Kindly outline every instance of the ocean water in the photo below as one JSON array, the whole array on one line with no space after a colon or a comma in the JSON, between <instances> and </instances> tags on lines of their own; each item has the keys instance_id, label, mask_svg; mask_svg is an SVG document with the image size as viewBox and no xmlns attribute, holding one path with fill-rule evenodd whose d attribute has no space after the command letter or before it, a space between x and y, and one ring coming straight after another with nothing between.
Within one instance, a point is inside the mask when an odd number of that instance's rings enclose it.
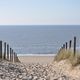
<instances>
[{"instance_id":1,"label":"ocean water","mask_svg":"<svg viewBox=\"0 0 80 80\"><path fill-rule=\"evenodd\" d=\"M73 37L76 36L77 38L77 46L79 49L80 45L80 26L78 25L8 25L10 26L6 25L4 26L0 26L0 40L3 40L1 41L9 43L10 47L12 47L14 51L18 54L22 54L20 55L24 54L28 55L29 53L30 55L34 54L32 55L37 54L43 54L47 55L48 54L53 54L57 53L57 52L62 45L64 43L70 41L68 40L73 40Z\"/></svg>"}]
</instances>

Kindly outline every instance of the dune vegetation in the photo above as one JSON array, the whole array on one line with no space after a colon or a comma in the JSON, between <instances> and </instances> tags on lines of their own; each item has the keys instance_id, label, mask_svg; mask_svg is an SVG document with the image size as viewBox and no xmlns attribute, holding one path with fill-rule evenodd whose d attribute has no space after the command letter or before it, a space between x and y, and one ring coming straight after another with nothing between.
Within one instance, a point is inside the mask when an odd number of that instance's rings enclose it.
<instances>
[{"instance_id":1,"label":"dune vegetation","mask_svg":"<svg viewBox=\"0 0 80 80\"><path fill-rule=\"evenodd\" d=\"M58 51L57 55L55 56L54 60L58 62L62 60L69 60L72 65L72 66L76 66L80 64L80 54L77 50L75 56L73 52L71 49L65 50L67 49L60 49L62 50Z\"/></svg>"}]
</instances>

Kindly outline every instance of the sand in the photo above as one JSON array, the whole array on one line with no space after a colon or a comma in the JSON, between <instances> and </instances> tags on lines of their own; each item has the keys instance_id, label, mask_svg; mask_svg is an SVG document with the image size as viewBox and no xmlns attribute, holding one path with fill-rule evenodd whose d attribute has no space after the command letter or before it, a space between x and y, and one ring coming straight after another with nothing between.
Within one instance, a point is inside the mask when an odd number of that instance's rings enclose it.
<instances>
[{"instance_id":1,"label":"sand","mask_svg":"<svg viewBox=\"0 0 80 80\"><path fill-rule=\"evenodd\" d=\"M27 72L27 75L25 76L28 80L80 80L80 65L76 66L77 67L72 68L71 63L67 60L62 60L58 62L54 61L52 60L54 60L54 56L19 56L19 59L25 68ZM22 79L25 77L23 76L22 74L23 78Z\"/></svg>"},{"instance_id":2,"label":"sand","mask_svg":"<svg viewBox=\"0 0 80 80\"><path fill-rule=\"evenodd\" d=\"M20 61L20 62L25 63L30 63L28 64L32 63L30 64L34 63L47 64L52 62L54 58L54 56L18 56L18 57Z\"/></svg>"}]
</instances>

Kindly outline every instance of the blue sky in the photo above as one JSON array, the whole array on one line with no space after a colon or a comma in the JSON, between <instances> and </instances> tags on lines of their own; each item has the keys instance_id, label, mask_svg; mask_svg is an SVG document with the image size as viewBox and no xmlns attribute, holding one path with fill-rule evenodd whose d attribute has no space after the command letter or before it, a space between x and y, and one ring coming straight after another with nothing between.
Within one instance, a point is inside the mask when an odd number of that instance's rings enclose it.
<instances>
[{"instance_id":1,"label":"blue sky","mask_svg":"<svg viewBox=\"0 0 80 80\"><path fill-rule=\"evenodd\" d=\"M35 24L33 25L40 24L40 25L47 24L45 25L49 24L52 25L58 24L56 25L63 25L68 24L66 25L72 24L79 25L80 23L80 0L0 0L0 25L30 25L28 24L32 25Z\"/></svg>"}]
</instances>

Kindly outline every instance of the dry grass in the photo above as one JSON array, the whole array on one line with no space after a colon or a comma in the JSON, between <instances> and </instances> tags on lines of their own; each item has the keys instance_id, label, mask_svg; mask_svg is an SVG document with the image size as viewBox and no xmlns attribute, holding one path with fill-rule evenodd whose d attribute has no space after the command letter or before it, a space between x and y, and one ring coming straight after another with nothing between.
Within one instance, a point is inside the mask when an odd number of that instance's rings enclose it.
<instances>
[{"instance_id":1,"label":"dry grass","mask_svg":"<svg viewBox=\"0 0 80 80\"><path fill-rule=\"evenodd\" d=\"M72 65L72 66L76 66L80 64L80 53L78 52L77 51L75 57L74 54L72 51L73 50L68 50L62 49L62 51L61 49L55 57L54 60L56 61L60 61L66 59L68 59Z\"/></svg>"}]
</instances>

